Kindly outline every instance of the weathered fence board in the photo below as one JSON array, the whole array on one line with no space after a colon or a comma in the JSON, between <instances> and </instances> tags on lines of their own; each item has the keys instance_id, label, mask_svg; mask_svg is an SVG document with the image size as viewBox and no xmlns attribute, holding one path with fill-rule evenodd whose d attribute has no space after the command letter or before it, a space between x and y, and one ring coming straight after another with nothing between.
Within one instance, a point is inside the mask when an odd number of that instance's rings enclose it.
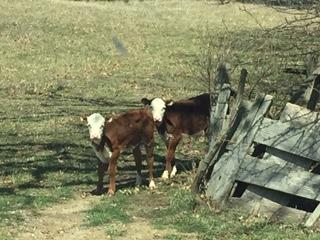
<instances>
[{"instance_id":1,"label":"weathered fence board","mask_svg":"<svg viewBox=\"0 0 320 240\"><path fill-rule=\"evenodd\" d=\"M282 205L283 206L287 206L288 202L290 201L288 195L282 192L272 190L256 185L249 185L246 190L246 192L251 192L257 195L256 201L259 202L259 200L267 199L274 202Z\"/></svg>"},{"instance_id":2,"label":"weathered fence board","mask_svg":"<svg viewBox=\"0 0 320 240\"><path fill-rule=\"evenodd\" d=\"M311 227L318 219L320 215L320 203L317 207L307 220L305 224L306 227Z\"/></svg>"},{"instance_id":3,"label":"weathered fence board","mask_svg":"<svg viewBox=\"0 0 320 240\"><path fill-rule=\"evenodd\" d=\"M211 122L210 124L209 135L211 135L209 150L204 159L200 163L194 180L192 186L192 191L196 193L199 191L199 187L203 178L208 170L215 162L215 157L218 153L222 146L224 141L222 134L223 130L223 125L225 121L228 107L228 101L231 92L229 84L224 84L221 89L217 102L216 109L211 111Z\"/></svg>"},{"instance_id":4,"label":"weathered fence board","mask_svg":"<svg viewBox=\"0 0 320 240\"><path fill-rule=\"evenodd\" d=\"M294 208L288 207L286 205L288 200L284 197L278 192L273 198L273 192L270 193L270 190L259 187L258 186L250 185L240 199L238 198L231 198L230 200L232 205L240 208L246 211L252 216L261 216L268 219L273 222L276 221L288 221L300 223L304 223L306 219L310 216L310 213L305 211ZM268 198L261 197L263 196L268 196ZM266 192L260 192L264 190Z\"/></svg>"},{"instance_id":5,"label":"weathered fence board","mask_svg":"<svg viewBox=\"0 0 320 240\"><path fill-rule=\"evenodd\" d=\"M320 136L319 134L320 122L312 124L307 124L306 126L298 128L293 127L289 122L282 123L282 122L265 118L254 140L255 142L276 148L285 151L290 152L297 155L317 161L320 161Z\"/></svg>"},{"instance_id":6,"label":"weathered fence board","mask_svg":"<svg viewBox=\"0 0 320 240\"><path fill-rule=\"evenodd\" d=\"M201 182L206 182L208 177L211 175L211 172L219 158L226 150L225 148L237 128L245 108L241 103L244 92L246 79L248 73L246 69L242 69L238 89L236 101L231 108L230 106L230 96L234 95L235 91L231 89L229 72L224 65L220 65L218 70L217 81L219 87L220 85L220 91L217 105L211 109L209 133L209 150L204 159L200 163L194 180L191 188L194 193L198 193ZM227 115L227 109L231 109L228 117Z\"/></svg>"},{"instance_id":7,"label":"weathered fence board","mask_svg":"<svg viewBox=\"0 0 320 240\"><path fill-rule=\"evenodd\" d=\"M319 173L320 159L320 113L312 112L316 109L320 94L320 66L314 64L308 71L309 96L305 99L308 109L289 103L285 106L279 120L272 120L264 117L270 107L272 96L259 97L254 103L243 101L244 81L239 83L239 95L230 112L230 123L226 125L222 118L225 118L226 108L220 109L223 116L220 120L218 115L210 117L218 127L220 136L213 136L214 144L210 146L210 150L206 156L206 160L210 159L209 164L213 164L214 168L207 168L206 176L207 184L206 195L221 206L232 195L236 197L252 195L254 204L253 211L264 205L268 207L272 205L272 210L279 207L273 203L281 204L281 210L288 212L294 212L298 209L313 213L303 214L303 219L309 217L305 224L307 226L313 225L320 215L320 177ZM241 79L245 79L248 73L244 69L241 73ZM222 124L230 129L223 129Z\"/></svg>"},{"instance_id":8,"label":"weathered fence board","mask_svg":"<svg viewBox=\"0 0 320 240\"><path fill-rule=\"evenodd\" d=\"M302 127L310 124L314 124L320 121L320 117L318 112L314 112L310 110L300 106L294 104L288 103L287 103L280 116L280 121L283 122L290 122L290 126L291 125L298 128L298 127Z\"/></svg>"},{"instance_id":9,"label":"weathered fence board","mask_svg":"<svg viewBox=\"0 0 320 240\"><path fill-rule=\"evenodd\" d=\"M272 96L267 95L258 97L251 110L248 116L242 120L246 122L242 125L243 129L246 133L240 140L238 137L238 141L235 146L236 146L232 152L228 152L222 156L216 164L207 187L206 195L215 201L219 202L220 204L224 204L224 202L228 196L230 192L235 181L236 174L242 161L245 157L255 135L265 114L268 110L272 100Z\"/></svg>"},{"instance_id":10,"label":"weathered fence board","mask_svg":"<svg viewBox=\"0 0 320 240\"><path fill-rule=\"evenodd\" d=\"M236 144L244 138L247 133L244 131L242 130L246 127L245 124L247 124L246 121L241 121L237 127L237 128L227 146L225 147L229 150L233 150L236 146ZM242 101L241 106L243 110L242 117L243 119L247 118L247 117L250 113L254 103L249 101Z\"/></svg>"},{"instance_id":11,"label":"weathered fence board","mask_svg":"<svg viewBox=\"0 0 320 240\"><path fill-rule=\"evenodd\" d=\"M266 188L291 194L302 197L315 200L320 201L320 175L311 173L306 171L302 168L297 167L295 164L289 163L279 158L272 156L267 157L269 158L260 159L247 156L243 161L236 178L239 181L265 187Z\"/></svg>"},{"instance_id":12,"label":"weathered fence board","mask_svg":"<svg viewBox=\"0 0 320 240\"><path fill-rule=\"evenodd\" d=\"M221 89L218 97L217 104L215 109L216 110L211 112L210 135L211 133L212 137L210 140L214 146L214 142L218 141L221 136L221 132L224 126L223 127L226 118L228 107L228 103L230 96L231 91L230 86L229 84L224 84Z\"/></svg>"},{"instance_id":13,"label":"weathered fence board","mask_svg":"<svg viewBox=\"0 0 320 240\"><path fill-rule=\"evenodd\" d=\"M309 100L307 104L307 108L311 110L315 110L317 104L320 96L320 77L319 73L320 71L320 67L314 71L312 75L313 75L314 79L312 83L311 91Z\"/></svg>"},{"instance_id":14,"label":"weathered fence board","mask_svg":"<svg viewBox=\"0 0 320 240\"><path fill-rule=\"evenodd\" d=\"M302 157L298 155L293 154L288 152L283 151L276 148L271 147L267 147L266 149L266 153L274 156L283 160L294 164L298 167L305 169L307 171L309 171L312 166L313 166L315 162L307 158Z\"/></svg>"}]
</instances>

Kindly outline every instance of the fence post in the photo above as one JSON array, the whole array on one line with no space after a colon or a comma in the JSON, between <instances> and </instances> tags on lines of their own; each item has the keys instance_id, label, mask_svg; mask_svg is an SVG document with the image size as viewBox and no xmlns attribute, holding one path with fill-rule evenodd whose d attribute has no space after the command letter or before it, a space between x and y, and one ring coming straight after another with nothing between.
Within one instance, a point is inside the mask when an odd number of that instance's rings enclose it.
<instances>
[{"instance_id":1,"label":"fence post","mask_svg":"<svg viewBox=\"0 0 320 240\"><path fill-rule=\"evenodd\" d=\"M219 204L222 205L224 204L230 193L233 185L235 181L236 175L242 162L246 155L248 150L251 145L255 135L261 123L264 116L267 112L271 104L272 96L267 95L258 97L255 102L250 109L247 110L247 114L242 120L240 124L241 128L242 129L238 129L241 137L238 138L232 151L228 152L221 157L215 166L210 179L206 193L206 195Z\"/></svg>"},{"instance_id":2,"label":"fence post","mask_svg":"<svg viewBox=\"0 0 320 240\"><path fill-rule=\"evenodd\" d=\"M231 92L230 86L228 83L230 79L229 74L225 66L226 65L220 65L218 69L217 77L215 81L220 87L220 91L218 97L217 103L215 107L211 103L210 123L208 131L209 146L209 150L204 159L200 163L194 180L192 186L192 190L195 194L199 192L199 187L204 177L217 150L215 147L221 138L221 132L223 128L228 108L228 103Z\"/></svg>"}]
</instances>

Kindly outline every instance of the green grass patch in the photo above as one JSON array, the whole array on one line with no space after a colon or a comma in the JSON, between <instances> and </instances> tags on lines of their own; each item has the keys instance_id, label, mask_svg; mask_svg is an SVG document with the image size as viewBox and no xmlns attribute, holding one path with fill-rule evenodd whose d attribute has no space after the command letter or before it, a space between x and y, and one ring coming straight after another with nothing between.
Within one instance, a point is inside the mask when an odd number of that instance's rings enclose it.
<instances>
[{"instance_id":1,"label":"green grass patch","mask_svg":"<svg viewBox=\"0 0 320 240\"><path fill-rule=\"evenodd\" d=\"M126 213L126 212L125 206L127 205L129 200L127 196L123 194L119 193L115 195L116 196L111 198L107 198L103 200L99 204L95 206L88 212L87 217L89 224L89 225L94 226L102 225L111 223L115 222L124 223L122 224L129 223L131 220L130 216Z\"/></svg>"},{"instance_id":2,"label":"green grass patch","mask_svg":"<svg viewBox=\"0 0 320 240\"><path fill-rule=\"evenodd\" d=\"M114 197L110 198L106 198L102 200L99 204L95 205L92 209L88 211L87 216L88 226L99 226L103 225L107 234L113 237L118 236L123 236L126 232L125 224L131 223L132 218L127 212L126 206L127 206L129 200L127 196L118 192Z\"/></svg>"},{"instance_id":3,"label":"green grass patch","mask_svg":"<svg viewBox=\"0 0 320 240\"><path fill-rule=\"evenodd\" d=\"M271 223L263 218L256 218L248 216L237 209L226 209L221 213L218 214L213 212L208 206L203 206L193 209L195 202L194 197L188 190L176 189L169 191L170 204L165 208L163 208L152 211L153 222L158 228L163 229L172 227L182 233L192 233L197 235L201 239L207 240L212 239L274 239L272 240L281 239L316 239L320 237L320 233L313 233L313 232L295 224L285 223Z\"/></svg>"},{"instance_id":4,"label":"green grass patch","mask_svg":"<svg viewBox=\"0 0 320 240\"><path fill-rule=\"evenodd\" d=\"M47 189L43 189L29 188L9 194L8 193L1 196L0 201L0 217L1 219L0 226L14 225L24 220L22 210L31 209L40 209L44 207L48 206L53 203L60 202L64 201L72 196L73 192L71 188L65 187L57 187L49 190Z\"/></svg>"},{"instance_id":5,"label":"green grass patch","mask_svg":"<svg viewBox=\"0 0 320 240\"><path fill-rule=\"evenodd\" d=\"M177 235L179 234L169 234L163 237L165 238L162 239L167 240L181 240L186 239L182 236Z\"/></svg>"},{"instance_id":6,"label":"green grass patch","mask_svg":"<svg viewBox=\"0 0 320 240\"><path fill-rule=\"evenodd\" d=\"M194 197L188 189L183 189L181 185L169 185L166 183L160 182L156 191L152 192L147 189L141 189L130 194L117 193L114 198L109 198L103 199L100 203L87 213L89 226L99 226L106 229L107 234L113 237L120 236L127 236L128 232L126 226L134 223L136 219L155 228L163 239L173 240L188 239L199 239L206 240L219 239L227 240L231 239L252 240L266 239L270 240L285 239L287 240L292 239L318 239L320 235L318 232L290 222L276 222L272 223L262 217L255 217L241 211L240 209L230 208L218 213L212 210L208 205L204 204L200 206L196 204ZM177 179L184 177L178 174Z\"/></svg>"},{"instance_id":7,"label":"green grass patch","mask_svg":"<svg viewBox=\"0 0 320 240\"><path fill-rule=\"evenodd\" d=\"M3 240L13 240L14 238L14 237L7 233L1 232L0 233L0 239Z\"/></svg>"}]
</instances>

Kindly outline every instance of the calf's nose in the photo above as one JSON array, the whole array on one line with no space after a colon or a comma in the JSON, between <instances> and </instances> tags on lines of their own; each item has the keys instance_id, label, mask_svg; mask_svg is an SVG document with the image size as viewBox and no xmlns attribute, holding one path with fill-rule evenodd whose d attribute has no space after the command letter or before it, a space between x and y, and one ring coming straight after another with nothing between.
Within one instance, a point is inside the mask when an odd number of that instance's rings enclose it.
<instances>
[{"instance_id":1,"label":"calf's nose","mask_svg":"<svg viewBox=\"0 0 320 240\"><path fill-rule=\"evenodd\" d=\"M161 120L157 119L154 119L155 124L158 125L161 123Z\"/></svg>"},{"instance_id":2,"label":"calf's nose","mask_svg":"<svg viewBox=\"0 0 320 240\"><path fill-rule=\"evenodd\" d=\"M96 141L100 140L100 137L98 136L90 136L90 140L92 141Z\"/></svg>"},{"instance_id":3,"label":"calf's nose","mask_svg":"<svg viewBox=\"0 0 320 240\"><path fill-rule=\"evenodd\" d=\"M162 117L158 115L154 115L153 118L155 122L160 122L162 119Z\"/></svg>"}]
</instances>

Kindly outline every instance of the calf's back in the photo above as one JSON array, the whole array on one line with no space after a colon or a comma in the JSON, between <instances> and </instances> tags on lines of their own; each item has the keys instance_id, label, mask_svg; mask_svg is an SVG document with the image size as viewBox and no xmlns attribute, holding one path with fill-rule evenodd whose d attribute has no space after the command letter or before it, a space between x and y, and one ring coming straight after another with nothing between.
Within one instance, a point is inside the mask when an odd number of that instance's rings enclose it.
<instances>
[{"instance_id":1,"label":"calf's back","mask_svg":"<svg viewBox=\"0 0 320 240\"><path fill-rule=\"evenodd\" d=\"M110 149L117 147L122 148L132 147L136 146L140 144L150 144L153 142L154 122L152 116L148 111L144 109L138 110L131 110L116 117L111 119L106 123L105 130L104 134L107 139L107 143Z\"/></svg>"}]
</instances>

